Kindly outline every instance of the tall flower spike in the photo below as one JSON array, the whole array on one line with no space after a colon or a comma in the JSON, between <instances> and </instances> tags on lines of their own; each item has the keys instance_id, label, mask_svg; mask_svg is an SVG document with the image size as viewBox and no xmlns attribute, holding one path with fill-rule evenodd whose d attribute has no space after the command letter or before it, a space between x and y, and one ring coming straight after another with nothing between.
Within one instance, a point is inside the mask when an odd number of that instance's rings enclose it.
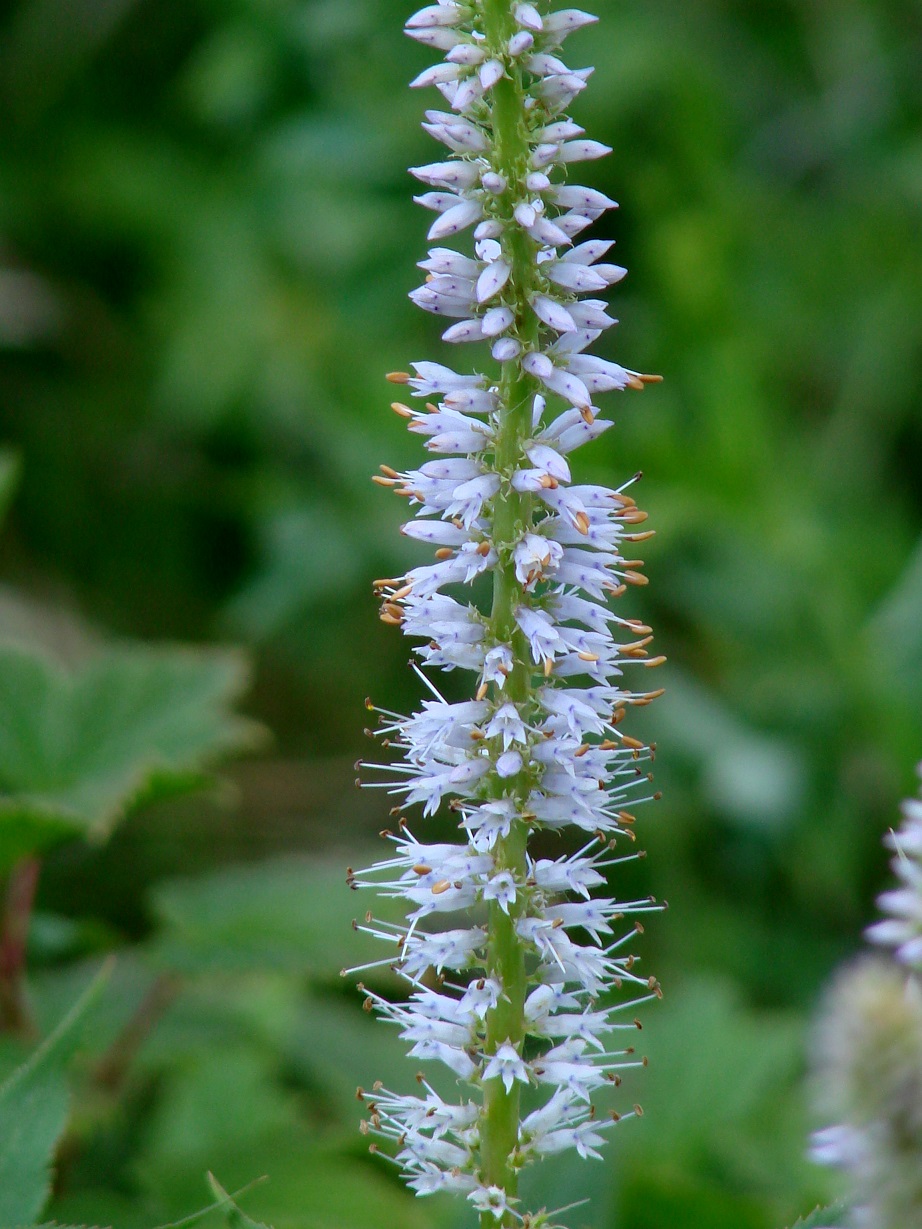
<instances>
[{"instance_id":1,"label":"tall flower spike","mask_svg":"<svg viewBox=\"0 0 922 1229\"><path fill-rule=\"evenodd\" d=\"M611 427L593 403L599 393L641 388L655 379L586 352L613 320L600 294L622 279L626 270L607 260L610 241L576 238L615 204L600 191L570 183L571 167L610 152L564 114L592 71L569 69L557 55L566 36L596 19L578 10L504 0L439 0L408 19L407 34L445 56L411 84L439 90L447 108L426 111L424 129L449 150L446 159L410 169L425 190L415 200L433 213L424 283L409 296L423 309L444 318L446 343L486 342L496 374L465 374L429 360L387 377L423 406L396 401L393 408L424 441L431 460L405 473L384 466L376 481L403 496L416 511L403 533L434 548L434 561L378 583L383 619L418 640L416 671L430 695L410 717L380 709L380 734L403 762L362 766L383 778L369 782L397 799L391 856L349 877L351 887L404 898L410 910L403 926L367 919L359 926L390 944L390 954L367 968L391 966L409 986L409 1002L398 1004L369 989L366 1004L398 1028L413 1058L440 1063L469 1090L454 1101L437 1075L411 1096L380 1088L360 1095L369 1113L363 1129L394 1158L417 1194L448 1190L464 1194L487 1228L546 1225L553 1213L525 1211L517 1187L525 1163L569 1148L593 1158L614 1124L641 1111L596 1110L597 1094L620 1083L622 1070L646 1064L633 1045L637 1005L661 994L628 948L655 901L594 896L615 865L635 859L632 808L651 797L649 768L654 749L620 730L628 707L648 704L660 690L630 690L629 674L664 661L649 655L650 628L612 611L607 601L646 581L635 545L651 535L630 491L639 473L616 489L572 483L569 455ZM460 843L429 843L403 812L417 806L427 818L446 806L459 819ZM473 672L472 700L449 702L420 667ZM576 849L552 858L544 831L577 829ZM485 594L484 578L493 588L488 600L464 598L465 585ZM473 229L464 252L441 244Z\"/></svg>"}]
</instances>

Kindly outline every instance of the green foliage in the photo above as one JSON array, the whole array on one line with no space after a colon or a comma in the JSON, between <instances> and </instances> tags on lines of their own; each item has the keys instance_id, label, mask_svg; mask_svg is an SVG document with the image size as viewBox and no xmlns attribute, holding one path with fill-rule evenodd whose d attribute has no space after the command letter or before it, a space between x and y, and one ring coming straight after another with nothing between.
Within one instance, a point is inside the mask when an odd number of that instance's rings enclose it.
<instances>
[{"instance_id":1,"label":"green foliage","mask_svg":"<svg viewBox=\"0 0 922 1229\"><path fill-rule=\"evenodd\" d=\"M99 997L108 975L108 969L103 969L55 1029L22 1066L16 1069L0 1086L0 1223L5 1229L33 1223L43 1209L50 1193L53 1155L68 1118L69 1095L66 1065L81 1041L80 1026Z\"/></svg>"},{"instance_id":2,"label":"green foliage","mask_svg":"<svg viewBox=\"0 0 922 1229\"><path fill-rule=\"evenodd\" d=\"M163 0L156 5L16 0L0 18L0 443L0 510L22 472L1 544L4 582L132 638L242 638L257 658L252 712L278 733L279 758L237 777L244 805L226 812L169 800L250 735L226 710L241 677L231 657L142 654L133 666L104 656L67 674L25 650L0 649L0 870L31 849L47 848L29 988L37 1020L56 1020L86 974L80 958L98 946L123 949L92 1044L101 1063L160 975L178 978L175 999L134 1039L124 1074L110 1087L86 1073L50 1215L65 1222L147 1229L199 1208L207 1169L231 1190L267 1174L245 1206L275 1228L453 1227L457 1208L407 1198L356 1137L353 1086L378 1078L405 1089L414 1075L392 1030L369 1020L337 970L367 957L348 924L366 905L342 886L342 868L389 818L351 790L366 695L404 711L419 693L405 669L407 645L377 623L366 585L422 559L395 531L404 510L367 481L381 460L405 468L422 455L388 415L381 373L421 357L449 361L434 323L407 304L426 230L404 168L438 155L417 127L425 101L402 87L431 57L399 34L410 5L392 0ZM663 386L615 402L617 428L575 460L578 481L616 482L639 468L653 528L649 587L620 612L650 621L666 654L665 698L636 718L631 733L658 740L659 815L639 816L638 892L668 897L672 910L647 928L643 957L668 990L641 1035L652 1066L630 1091L647 1114L618 1128L605 1164L537 1167L538 1199L553 1207L592 1191L594 1206L566 1217L579 1229L775 1229L834 1193L801 1156L808 1127L796 1092L806 1016L829 969L855 945L886 871L878 835L892 824L922 748L922 434L920 424L922 21L908 0L812 3L598 0L602 25L571 40L573 62L598 66L573 115L617 154L591 168L591 182L621 201L617 253L632 273L613 298L622 324L606 356L666 374ZM62 838L108 831L131 808L103 852ZM22 1056L13 1041L1 1040L0 1071Z\"/></svg>"},{"instance_id":3,"label":"green foliage","mask_svg":"<svg viewBox=\"0 0 922 1229\"><path fill-rule=\"evenodd\" d=\"M213 1175L209 1172L208 1177L209 1185L218 1202L218 1207L230 1229L267 1229L267 1226L253 1220L244 1213L235 1202L233 1197L228 1194Z\"/></svg>"},{"instance_id":4,"label":"green foliage","mask_svg":"<svg viewBox=\"0 0 922 1229\"><path fill-rule=\"evenodd\" d=\"M0 872L28 853L44 850L68 836L84 835L96 840L106 836L130 807L202 786L208 779L205 769L220 756L253 743L256 727L230 713L228 705L240 693L246 676L240 658L231 653L133 648L107 650L71 672L42 655L9 645L0 647Z\"/></svg>"},{"instance_id":5,"label":"green foliage","mask_svg":"<svg viewBox=\"0 0 922 1229\"><path fill-rule=\"evenodd\" d=\"M381 958L380 945L352 929L352 921L365 912L366 897L345 890L345 867L297 856L256 866L224 868L199 878L161 884L152 901L163 931L152 953L157 961L183 972L281 970L306 973L320 979L337 976L342 968ZM376 916L399 918L399 902L381 912L376 906ZM331 932L342 938L333 948L329 941Z\"/></svg>"},{"instance_id":6,"label":"green foliage","mask_svg":"<svg viewBox=\"0 0 922 1229\"><path fill-rule=\"evenodd\" d=\"M0 448L0 524L4 520L10 503L17 487L20 475L20 461L19 456L14 450L7 448Z\"/></svg>"}]
</instances>

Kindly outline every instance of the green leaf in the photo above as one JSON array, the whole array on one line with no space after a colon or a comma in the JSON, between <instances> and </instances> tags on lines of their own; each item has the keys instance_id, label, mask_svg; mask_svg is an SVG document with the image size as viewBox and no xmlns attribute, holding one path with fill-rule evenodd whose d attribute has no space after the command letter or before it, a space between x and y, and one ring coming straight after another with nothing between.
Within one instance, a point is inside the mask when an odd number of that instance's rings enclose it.
<instances>
[{"instance_id":1,"label":"green leaf","mask_svg":"<svg viewBox=\"0 0 922 1229\"><path fill-rule=\"evenodd\" d=\"M52 1221L36 1226L30 1227L30 1229L99 1229L99 1226L89 1226L84 1224L78 1226L62 1224L58 1222Z\"/></svg>"},{"instance_id":2,"label":"green leaf","mask_svg":"<svg viewBox=\"0 0 922 1229\"><path fill-rule=\"evenodd\" d=\"M922 541L908 560L901 574L872 616L867 629L867 643L873 649L874 657L885 669L887 686L896 688L899 693L917 704L922 694L922 620L918 617L922 605Z\"/></svg>"},{"instance_id":3,"label":"green leaf","mask_svg":"<svg viewBox=\"0 0 922 1229\"><path fill-rule=\"evenodd\" d=\"M380 959L388 954L385 945L353 930L352 920L363 915L370 902L367 896L347 889L344 866L301 857L290 856L253 866L231 866L195 879L182 879L157 887L152 903L165 931L152 949L155 960L183 972L267 970L291 970L325 978L336 977L341 969ZM401 916L401 904L375 899L376 917L396 919Z\"/></svg>"},{"instance_id":4,"label":"green leaf","mask_svg":"<svg viewBox=\"0 0 922 1229\"><path fill-rule=\"evenodd\" d=\"M243 1185L250 1174L268 1174L269 1180L259 1185L252 1198L258 1225L271 1224L277 1229L353 1229L372 1224L378 1229L432 1229L433 1204L423 1205L397 1183L388 1169L366 1156L359 1159L342 1154L342 1145L336 1141L325 1141L318 1129L296 1124L281 1131L243 1141L220 1157L221 1171L235 1175L234 1182ZM176 1156L169 1171L149 1172L142 1161L137 1171L143 1184L174 1203L184 1200L188 1207L189 1194L201 1181L201 1156ZM237 1223L238 1229L246 1229L254 1223L250 1218ZM182 1219L174 1229L186 1226Z\"/></svg>"},{"instance_id":5,"label":"green leaf","mask_svg":"<svg viewBox=\"0 0 922 1229\"><path fill-rule=\"evenodd\" d=\"M98 655L81 668L70 673L42 655L11 645L0 646L0 873L20 857L46 848L76 833L101 840L130 808L155 798L199 787L208 780L205 769L221 756L254 743L258 727L230 712L229 706L243 689L247 675L241 657L231 652L135 647L114 649Z\"/></svg>"},{"instance_id":6,"label":"green leaf","mask_svg":"<svg viewBox=\"0 0 922 1229\"><path fill-rule=\"evenodd\" d=\"M81 1022L98 998L109 975L110 965L106 965L55 1029L24 1064L17 1069L0 1087L0 1226L28 1225L34 1222L50 1194L50 1173L54 1149L67 1121L69 1098L64 1066L79 1044Z\"/></svg>"},{"instance_id":7,"label":"green leaf","mask_svg":"<svg viewBox=\"0 0 922 1229\"><path fill-rule=\"evenodd\" d=\"M209 1185L218 1202L218 1206L223 1213L230 1229L269 1229L264 1224L253 1220L244 1213L235 1202L233 1197L229 1195L210 1172L207 1177Z\"/></svg>"},{"instance_id":8,"label":"green leaf","mask_svg":"<svg viewBox=\"0 0 922 1229\"><path fill-rule=\"evenodd\" d=\"M845 1202L839 1202L826 1208L818 1207L808 1216L797 1221L791 1229L824 1229L841 1225L843 1223L841 1219L847 1209Z\"/></svg>"}]
</instances>

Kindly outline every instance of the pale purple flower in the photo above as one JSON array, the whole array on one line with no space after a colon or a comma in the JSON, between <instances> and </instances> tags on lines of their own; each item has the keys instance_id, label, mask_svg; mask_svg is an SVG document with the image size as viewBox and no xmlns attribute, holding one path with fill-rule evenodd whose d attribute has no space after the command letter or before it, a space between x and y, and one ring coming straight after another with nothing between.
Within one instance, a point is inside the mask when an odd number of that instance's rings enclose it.
<instances>
[{"instance_id":1,"label":"pale purple flower","mask_svg":"<svg viewBox=\"0 0 922 1229\"><path fill-rule=\"evenodd\" d=\"M922 972L922 798L906 800L903 805L903 824L897 832L890 832L883 841L896 855L890 864L901 886L882 893L876 901L881 911L889 916L867 928L867 936L872 942L892 948L897 959L918 972ZM918 770L922 777L922 764Z\"/></svg>"},{"instance_id":2,"label":"pale purple flower","mask_svg":"<svg viewBox=\"0 0 922 1229\"><path fill-rule=\"evenodd\" d=\"M627 678L662 659L648 657L649 628L612 610L607 601L644 580L634 556L643 518L627 489L574 484L570 456L612 426L593 401L605 393L641 388L653 378L585 352L615 322L601 296L625 276L625 268L608 260L612 241L578 236L616 203L598 190L574 182L574 168L610 152L563 113L585 88L592 69L571 69L558 55L565 37L596 19L574 8L548 12L546 3L509 0L500 35L480 0L440 0L408 19L407 34L445 58L415 76L413 88L437 88L445 103L425 113L424 129L448 154L409 171L425 189L414 199L435 215L413 302L440 320L449 344L485 343L495 367L481 374L425 360L389 377L412 401L392 405L431 455L417 468L399 472L384 466L376 480L404 497L411 515L402 532L433 554L402 576L377 581L383 617L415 640L416 671L430 694L409 717L378 708L379 730L397 761L362 764L394 804L390 856L349 875L350 886L404 900L407 920L399 925L367 917L356 927L388 944L388 954L356 971L394 970L408 986L408 1002L367 989L367 1006L396 1028L416 1060L440 1063L471 1089L454 1105L428 1087L405 1095L380 1089L361 1094L368 1112L365 1132L388 1143L413 1191L463 1193L475 1210L504 1228L528 1218L483 1160L489 1101L528 1086L541 1102L519 1122L515 1164L568 1149L593 1158L619 1115L595 1116L594 1098L644 1059L614 1039L636 1028L634 1010L660 991L628 949L652 900L594 896L610 869L633 858L633 807L649 798L650 748L620 730L625 710L660 693L631 687ZM509 1032L491 1027L510 998L492 954L497 918L526 961L530 980L519 1024ZM492 119L495 98L511 86L521 101L522 150L511 162L495 144ZM427 818L446 806L458 822L458 843L432 843L413 835L406 811L413 806ZM545 829L578 838L553 858L509 853L516 836ZM472 672L472 700L448 701L428 675L429 667ZM509 459L509 375L527 390ZM632 990L619 1004L600 1009L597 996L613 985ZM497 607L483 591L493 576L505 595Z\"/></svg>"}]
</instances>

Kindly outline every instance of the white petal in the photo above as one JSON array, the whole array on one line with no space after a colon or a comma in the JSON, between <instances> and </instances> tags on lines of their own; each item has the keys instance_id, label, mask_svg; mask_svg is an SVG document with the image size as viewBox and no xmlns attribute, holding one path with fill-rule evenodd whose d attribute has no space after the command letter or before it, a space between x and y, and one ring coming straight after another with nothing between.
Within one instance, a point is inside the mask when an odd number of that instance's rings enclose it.
<instances>
[{"instance_id":1,"label":"white petal","mask_svg":"<svg viewBox=\"0 0 922 1229\"><path fill-rule=\"evenodd\" d=\"M479 203L475 201L463 201L444 212L431 226L427 236L430 241L458 233L472 224L481 217L482 212Z\"/></svg>"},{"instance_id":2,"label":"white petal","mask_svg":"<svg viewBox=\"0 0 922 1229\"><path fill-rule=\"evenodd\" d=\"M486 312L482 318L481 325L484 336L489 337L496 336L508 329L514 322L514 313L507 307L497 307Z\"/></svg>"},{"instance_id":3,"label":"white petal","mask_svg":"<svg viewBox=\"0 0 922 1229\"><path fill-rule=\"evenodd\" d=\"M486 266L477 279L475 294L478 303L483 303L495 296L508 282L511 272L511 266L504 260L498 260Z\"/></svg>"},{"instance_id":4,"label":"white petal","mask_svg":"<svg viewBox=\"0 0 922 1229\"><path fill-rule=\"evenodd\" d=\"M508 54L512 57L515 57L530 51L534 44L534 36L527 31L520 31L510 38L507 47Z\"/></svg>"},{"instance_id":5,"label":"white petal","mask_svg":"<svg viewBox=\"0 0 922 1229\"><path fill-rule=\"evenodd\" d=\"M518 3L514 10L514 17L517 24L538 33L544 29L544 23L540 14L533 4L527 3Z\"/></svg>"},{"instance_id":6,"label":"white petal","mask_svg":"<svg viewBox=\"0 0 922 1229\"><path fill-rule=\"evenodd\" d=\"M488 90L500 80L504 74L504 69L501 61L493 59L486 62L481 68L479 72L480 83L484 90Z\"/></svg>"},{"instance_id":7,"label":"white petal","mask_svg":"<svg viewBox=\"0 0 922 1229\"><path fill-rule=\"evenodd\" d=\"M561 333L575 331L577 327L571 315L563 306L547 296L538 294L532 297L532 306L539 319L550 327Z\"/></svg>"}]
</instances>

